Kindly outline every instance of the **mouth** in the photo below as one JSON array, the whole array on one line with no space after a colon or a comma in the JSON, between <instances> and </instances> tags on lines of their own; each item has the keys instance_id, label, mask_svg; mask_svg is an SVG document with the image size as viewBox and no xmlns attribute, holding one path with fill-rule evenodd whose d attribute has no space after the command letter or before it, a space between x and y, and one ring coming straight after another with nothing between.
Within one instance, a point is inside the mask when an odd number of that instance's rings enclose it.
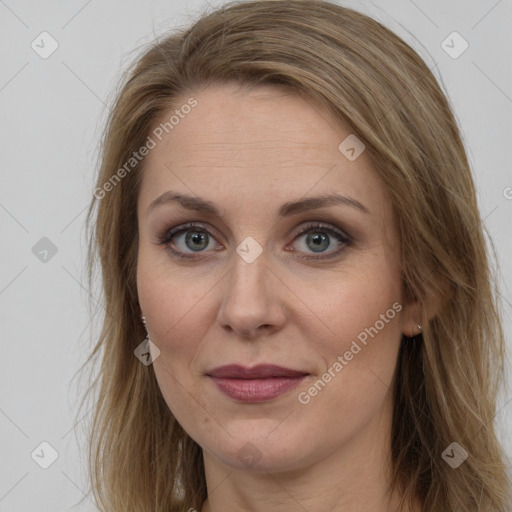
<instances>
[{"instance_id":1,"label":"mouth","mask_svg":"<svg viewBox=\"0 0 512 512\"><path fill-rule=\"evenodd\" d=\"M239 365L225 365L211 370L206 374L223 394L235 400L243 402L265 402L276 398L298 386L309 374L303 371L295 370L275 365L258 365L254 367L246 367Z\"/></svg>"}]
</instances>

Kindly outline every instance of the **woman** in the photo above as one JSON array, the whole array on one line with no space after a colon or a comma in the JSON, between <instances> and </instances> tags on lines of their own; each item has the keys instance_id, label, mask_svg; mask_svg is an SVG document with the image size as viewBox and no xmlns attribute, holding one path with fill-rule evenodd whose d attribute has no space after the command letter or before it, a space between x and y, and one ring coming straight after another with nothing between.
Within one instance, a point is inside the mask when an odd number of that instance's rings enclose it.
<instances>
[{"instance_id":1,"label":"woman","mask_svg":"<svg viewBox=\"0 0 512 512\"><path fill-rule=\"evenodd\" d=\"M95 221L90 246L90 280L96 255L101 262L106 313L102 332L91 357L103 351L90 451L93 490L101 511L357 511L506 511L511 504L505 457L493 427L496 393L502 377L504 342L472 176L454 117L438 83L419 56L397 36L369 17L329 2L302 0L237 2L202 17L193 26L155 43L136 61L118 95L103 138L102 162L87 222Z\"/></svg>"}]
</instances>

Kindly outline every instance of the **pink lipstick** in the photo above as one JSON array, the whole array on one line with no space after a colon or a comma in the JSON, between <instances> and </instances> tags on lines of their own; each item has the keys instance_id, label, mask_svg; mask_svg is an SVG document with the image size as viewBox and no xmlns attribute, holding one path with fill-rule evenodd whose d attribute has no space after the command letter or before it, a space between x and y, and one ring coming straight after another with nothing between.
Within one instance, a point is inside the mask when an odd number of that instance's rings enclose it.
<instances>
[{"instance_id":1,"label":"pink lipstick","mask_svg":"<svg viewBox=\"0 0 512 512\"><path fill-rule=\"evenodd\" d=\"M272 400L296 387L309 374L306 372L294 370L274 365L259 365L252 367L246 367L239 365L231 364L215 368L207 373L221 392L233 399L244 402L262 402Z\"/></svg>"}]
</instances>

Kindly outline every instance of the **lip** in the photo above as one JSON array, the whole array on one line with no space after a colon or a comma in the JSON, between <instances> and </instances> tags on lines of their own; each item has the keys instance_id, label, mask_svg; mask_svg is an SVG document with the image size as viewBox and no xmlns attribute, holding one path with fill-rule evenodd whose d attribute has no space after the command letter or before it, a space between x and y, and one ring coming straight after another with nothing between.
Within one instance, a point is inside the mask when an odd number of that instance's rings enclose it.
<instances>
[{"instance_id":1,"label":"lip","mask_svg":"<svg viewBox=\"0 0 512 512\"><path fill-rule=\"evenodd\" d=\"M233 399L244 402L262 402L274 399L284 394L299 385L302 380L309 375L307 372L295 370L275 365L259 365L252 367L245 367L240 365L232 364L218 367L208 372L206 376L210 377L220 391L224 394Z\"/></svg>"},{"instance_id":2,"label":"lip","mask_svg":"<svg viewBox=\"0 0 512 512\"><path fill-rule=\"evenodd\" d=\"M214 377L225 378L248 379L262 379L276 377L288 377L292 378L307 375L308 373L303 371L295 370L271 364L262 364L251 367L247 367L236 364L230 364L218 367L208 372L207 375Z\"/></svg>"}]
</instances>

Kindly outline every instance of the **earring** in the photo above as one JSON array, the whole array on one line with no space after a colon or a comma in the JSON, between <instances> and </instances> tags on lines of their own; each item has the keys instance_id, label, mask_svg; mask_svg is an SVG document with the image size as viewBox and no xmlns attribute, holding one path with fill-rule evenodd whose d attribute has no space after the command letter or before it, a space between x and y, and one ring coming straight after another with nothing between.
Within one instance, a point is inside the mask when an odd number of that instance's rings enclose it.
<instances>
[{"instance_id":1,"label":"earring","mask_svg":"<svg viewBox=\"0 0 512 512\"><path fill-rule=\"evenodd\" d=\"M146 332L146 337L144 341L150 341L149 336L149 334L146 325L146 321L145 316L142 316L142 321L144 325Z\"/></svg>"},{"instance_id":2,"label":"earring","mask_svg":"<svg viewBox=\"0 0 512 512\"><path fill-rule=\"evenodd\" d=\"M412 340L413 339L420 334L421 334L422 330L423 330L421 325L420 324L416 324L420 332L417 334L413 334L410 336L409 336L406 334L404 334L407 338Z\"/></svg>"},{"instance_id":3,"label":"earring","mask_svg":"<svg viewBox=\"0 0 512 512\"><path fill-rule=\"evenodd\" d=\"M150 338L148 330L146 324L146 320L143 315L141 318L145 328L146 332L146 337L139 346L135 350L135 354L140 361L146 366L151 364L160 356L160 351Z\"/></svg>"}]
</instances>

